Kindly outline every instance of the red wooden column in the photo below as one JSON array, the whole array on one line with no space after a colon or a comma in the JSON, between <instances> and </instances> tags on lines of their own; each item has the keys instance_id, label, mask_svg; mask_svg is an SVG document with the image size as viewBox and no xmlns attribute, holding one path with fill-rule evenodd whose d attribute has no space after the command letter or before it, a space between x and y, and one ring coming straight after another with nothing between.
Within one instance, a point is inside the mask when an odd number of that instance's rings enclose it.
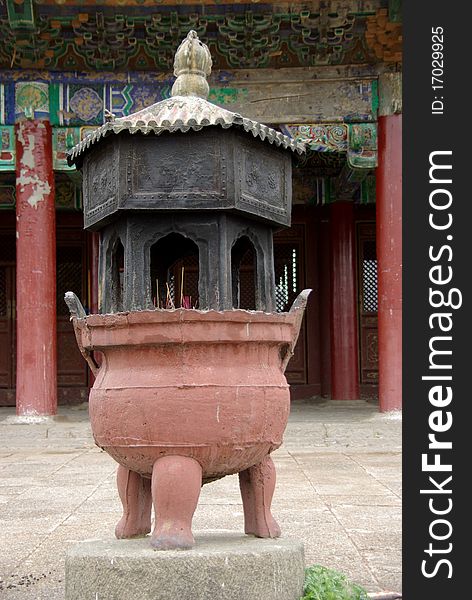
<instances>
[{"instance_id":1,"label":"red wooden column","mask_svg":"<svg viewBox=\"0 0 472 600\"><path fill-rule=\"evenodd\" d=\"M320 319L320 359L321 381L321 395L331 397L331 329L330 322L331 300L330 295L331 279L330 275L331 271L330 266L330 233L329 204L319 209L320 214L319 265L320 280L319 289Z\"/></svg>"},{"instance_id":2,"label":"red wooden column","mask_svg":"<svg viewBox=\"0 0 472 600\"><path fill-rule=\"evenodd\" d=\"M378 271L378 329L379 351L379 404L382 412L400 409L402 405L402 126L401 103L401 80L398 74L393 73L382 77L380 81L380 100L378 126L378 161L376 191L377 251Z\"/></svg>"},{"instance_id":3,"label":"red wooden column","mask_svg":"<svg viewBox=\"0 0 472 600\"><path fill-rule=\"evenodd\" d=\"M336 202L331 205L330 226L330 292L331 300L330 304L331 358L331 398L335 400L350 400L359 399L358 339L357 328L357 307L356 298L354 206L352 202Z\"/></svg>"},{"instance_id":4,"label":"red wooden column","mask_svg":"<svg viewBox=\"0 0 472 600\"><path fill-rule=\"evenodd\" d=\"M52 159L52 132L48 120L24 119L16 123L16 183L17 311L17 379L16 398L17 416L41 416L54 415L57 410L57 395L56 372L57 368L56 333L56 264L54 182Z\"/></svg>"}]
</instances>

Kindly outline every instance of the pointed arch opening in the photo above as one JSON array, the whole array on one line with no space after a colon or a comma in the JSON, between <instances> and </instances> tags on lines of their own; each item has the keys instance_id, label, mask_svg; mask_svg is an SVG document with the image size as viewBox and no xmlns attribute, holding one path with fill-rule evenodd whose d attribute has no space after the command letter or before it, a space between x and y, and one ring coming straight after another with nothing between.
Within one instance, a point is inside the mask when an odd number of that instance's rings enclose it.
<instances>
[{"instance_id":1,"label":"pointed arch opening","mask_svg":"<svg viewBox=\"0 0 472 600\"><path fill-rule=\"evenodd\" d=\"M242 236L233 244L231 252L232 290L233 308L238 308L248 310L257 310L258 305L257 292L257 257L255 248L251 240L246 236Z\"/></svg>"},{"instance_id":2,"label":"pointed arch opening","mask_svg":"<svg viewBox=\"0 0 472 600\"><path fill-rule=\"evenodd\" d=\"M119 312L123 311L124 301L124 268L125 270L124 247L119 237L113 246L112 255L112 312Z\"/></svg>"},{"instance_id":3,"label":"pointed arch opening","mask_svg":"<svg viewBox=\"0 0 472 600\"><path fill-rule=\"evenodd\" d=\"M180 234L172 233L161 239L151 246L150 253L150 270L152 302L155 308L198 308L199 292L199 250L197 244L190 239Z\"/></svg>"}]
</instances>

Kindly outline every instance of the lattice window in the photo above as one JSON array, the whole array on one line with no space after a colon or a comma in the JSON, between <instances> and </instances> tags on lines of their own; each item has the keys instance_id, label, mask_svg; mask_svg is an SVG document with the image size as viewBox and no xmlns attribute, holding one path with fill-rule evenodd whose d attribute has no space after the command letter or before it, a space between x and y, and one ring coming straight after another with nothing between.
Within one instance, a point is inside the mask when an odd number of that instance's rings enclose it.
<instances>
[{"instance_id":1,"label":"lattice window","mask_svg":"<svg viewBox=\"0 0 472 600\"><path fill-rule=\"evenodd\" d=\"M73 291L79 298L83 298L82 281L82 246L59 246L57 252L57 285L56 292L57 314L60 316L66 316L70 313L64 299L65 291Z\"/></svg>"},{"instance_id":2,"label":"lattice window","mask_svg":"<svg viewBox=\"0 0 472 600\"><path fill-rule=\"evenodd\" d=\"M289 310L299 291L299 252L298 245L286 244L276 244L274 248L275 282L276 286L275 291L277 312L283 312Z\"/></svg>"},{"instance_id":3,"label":"lattice window","mask_svg":"<svg viewBox=\"0 0 472 600\"><path fill-rule=\"evenodd\" d=\"M377 312L378 308L377 274L376 242L372 240L365 240L363 244L362 281L363 291L362 289L363 307L363 312Z\"/></svg>"},{"instance_id":4,"label":"lattice window","mask_svg":"<svg viewBox=\"0 0 472 600\"><path fill-rule=\"evenodd\" d=\"M0 267L0 316L4 317L7 313L7 308L6 287L6 270L4 267Z\"/></svg>"}]
</instances>

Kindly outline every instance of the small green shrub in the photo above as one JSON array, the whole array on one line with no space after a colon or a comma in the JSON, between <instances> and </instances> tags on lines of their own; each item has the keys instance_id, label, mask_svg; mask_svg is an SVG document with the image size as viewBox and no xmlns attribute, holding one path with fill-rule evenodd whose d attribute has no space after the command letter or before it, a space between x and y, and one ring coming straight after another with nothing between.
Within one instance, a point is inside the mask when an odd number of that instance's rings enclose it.
<instances>
[{"instance_id":1,"label":"small green shrub","mask_svg":"<svg viewBox=\"0 0 472 600\"><path fill-rule=\"evenodd\" d=\"M334 570L318 565L314 565L305 569L304 596L299 600L368 600L367 592L359 586L348 581L346 576Z\"/></svg>"}]
</instances>

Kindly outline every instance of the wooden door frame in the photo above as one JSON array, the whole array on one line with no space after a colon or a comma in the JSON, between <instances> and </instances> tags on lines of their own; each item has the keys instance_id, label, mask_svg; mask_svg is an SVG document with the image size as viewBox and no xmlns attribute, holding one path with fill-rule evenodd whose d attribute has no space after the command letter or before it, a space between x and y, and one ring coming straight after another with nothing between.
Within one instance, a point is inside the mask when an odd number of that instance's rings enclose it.
<instances>
[{"instance_id":1,"label":"wooden door frame","mask_svg":"<svg viewBox=\"0 0 472 600\"><path fill-rule=\"evenodd\" d=\"M302 325L305 329L305 340L306 382L302 384L295 384L290 386L292 400L307 399L321 394L320 342L320 317L319 284L319 228L320 216L318 208L313 205L295 205L292 210L292 225L304 224L304 237L303 241L304 251L303 261L304 267L303 279L305 288L309 288L313 290L309 298L304 320Z\"/></svg>"},{"instance_id":2,"label":"wooden door frame","mask_svg":"<svg viewBox=\"0 0 472 600\"><path fill-rule=\"evenodd\" d=\"M0 268L5 269L6 279L5 283L6 293L6 316L5 320L6 326L6 334L7 347L5 349L10 362L9 368L7 370L7 380L5 386L0 387L0 406L8 406L15 403L15 389L16 367L15 363L16 333L15 320L14 316L16 300L16 293L15 289L16 285L15 277L16 273L15 264L10 262L0 261Z\"/></svg>"},{"instance_id":3,"label":"wooden door frame","mask_svg":"<svg viewBox=\"0 0 472 600\"><path fill-rule=\"evenodd\" d=\"M66 212L56 211L56 220L57 224L56 233L56 253L60 247L80 247L82 258L81 274L82 290L69 290L84 296L79 299L86 305L88 305L90 276L89 275L89 246L86 233L83 229L83 217L82 213L74 212ZM59 385L59 373L58 376L58 404L62 405L75 404L87 401L89 392L91 375L89 370L84 360L84 385L74 384ZM56 307L56 314L58 334L63 326L70 321L68 315L58 315ZM62 299L58 298L58 304Z\"/></svg>"},{"instance_id":4,"label":"wooden door frame","mask_svg":"<svg viewBox=\"0 0 472 600\"><path fill-rule=\"evenodd\" d=\"M11 362L11 381L14 385L8 388L4 387L0 389L0 406L6 406L15 405L16 398L15 393L16 366L14 360L15 354L12 353ZM12 238L15 246L15 212L7 209L0 211L0 235L7 235ZM16 260L11 261L1 260L2 257L0 257L1 264L10 269L10 273L13 297L13 302L10 307L10 311L16 310L16 294L15 290L16 286ZM16 319L12 316L12 325L11 342L10 346L14 350L16 346L16 326L15 328Z\"/></svg>"},{"instance_id":5,"label":"wooden door frame","mask_svg":"<svg viewBox=\"0 0 472 600\"><path fill-rule=\"evenodd\" d=\"M358 328L359 334L358 338L359 350L359 364L358 368L360 387L360 394L362 398L370 399L374 399L378 398L378 376L376 381L372 383L368 383L363 380L362 372L363 366L363 352L367 350L363 346L363 321L367 321L364 327L370 327L374 329L377 327L377 313L362 315L363 294L362 285L362 240L376 241L376 224L375 219L367 217L356 221L356 236L357 256L356 267L357 271L356 275L357 287L358 309Z\"/></svg>"}]
</instances>

